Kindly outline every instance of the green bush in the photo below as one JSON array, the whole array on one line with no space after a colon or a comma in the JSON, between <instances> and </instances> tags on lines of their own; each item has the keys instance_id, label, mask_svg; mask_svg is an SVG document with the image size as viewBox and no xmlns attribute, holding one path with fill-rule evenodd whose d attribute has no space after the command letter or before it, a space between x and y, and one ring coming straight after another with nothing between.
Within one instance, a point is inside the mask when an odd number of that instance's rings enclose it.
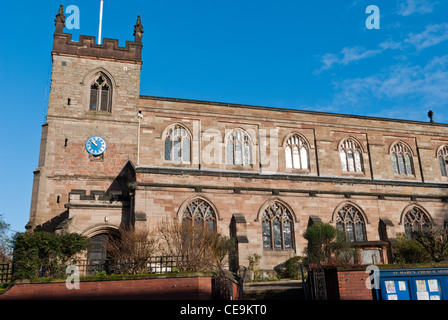
<instances>
[{"instance_id":1,"label":"green bush","mask_svg":"<svg viewBox=\"0 0 448 320\"><path fill-rule=\"evenodd\" d=\"M274 268L281 278L301 279L301 272L300 265L303 261L303 257L299 256L293 256L287 260L283 263L279 265Z\"/></svg>"},{"instance_id":2,"label":"green bush","mask_svg":"<svg viewBox=\"0 0 448 320\"><path fill-rule=\"evenodd\" d=\"M409 263L416 263L425 262L431 260L430 257L423 246L419 242L414 239L410 239L404 234L399 234L397 237L397 241L392 244L392 251L394 263L404 264Z\"/></svg>"},{"instance_id":3,"label":"green bush","mask_svg":"<svg viewBox=\"0 0 448 320\"><path fill-rule=\"evenodd\" d=\"M306 257L305 261L307 265L315 265L322 266L331 263L334 259L339 257L349 250L349 246L345 239L345 233L341 230L336 228L329 224L323 223L317 223L308 227L304 232L303 236L308 242L306 249L305 248Z\"/></svg>"},{"instance_id":4,"label":"green bush","mask_svg":"<svg viewBox=\"0 0 448 320\"><path fill-rule=\"evenodd\" d=\"M49 277L61 277L65 275L65 270L73 256L87 249L90 244L90 240L86 237L75 233L59 235L59 234L44 232L36 232L32 233L17 233L13 239L13 245L14 249L13 254L14 279L27 279L44 276Z\"/></svg>"}]
</instances>

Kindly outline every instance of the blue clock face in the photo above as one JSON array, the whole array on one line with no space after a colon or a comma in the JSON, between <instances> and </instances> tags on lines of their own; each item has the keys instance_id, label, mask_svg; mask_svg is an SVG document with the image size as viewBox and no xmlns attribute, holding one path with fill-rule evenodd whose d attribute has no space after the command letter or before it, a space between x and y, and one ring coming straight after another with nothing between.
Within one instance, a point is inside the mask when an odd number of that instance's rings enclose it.
<instances>
[{"instance_id":1,"label":"blue clock face","mask_svg":"<svg viewBox=\"0 0 448 320\"><path fill-rule=\"evenodd\" d=\"M98 136L93 136L89 138L88 138L85 144L86 149L88 153L92 154L94 156L98 156L102 154L103 154L107 147L106 141L102 137Z\"/></svg>"}]
</instances>

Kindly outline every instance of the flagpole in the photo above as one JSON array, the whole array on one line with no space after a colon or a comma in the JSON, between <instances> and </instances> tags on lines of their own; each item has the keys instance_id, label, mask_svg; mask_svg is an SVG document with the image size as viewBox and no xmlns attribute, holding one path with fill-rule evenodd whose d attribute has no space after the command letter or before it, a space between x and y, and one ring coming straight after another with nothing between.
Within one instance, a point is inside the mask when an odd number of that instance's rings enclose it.
<instances>
[{"instance_id":1,"label":"flagpole","mask_svg":"<svg viewBox=\"0 0 448 320\"><path fill-rule=\"evenodd\" d=\"M101 44L102 40L101 37L102 27L102 23L103 7L103 0L101 0L100 5L100 11L99 24L99 28L98 35L97 44Z\"/></svg>"}]
</instances>

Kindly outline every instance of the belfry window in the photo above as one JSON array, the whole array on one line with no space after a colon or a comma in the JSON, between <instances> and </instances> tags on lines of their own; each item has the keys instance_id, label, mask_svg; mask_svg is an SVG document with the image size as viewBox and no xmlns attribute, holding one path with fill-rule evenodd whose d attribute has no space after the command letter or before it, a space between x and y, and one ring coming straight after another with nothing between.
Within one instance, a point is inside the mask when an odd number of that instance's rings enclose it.
<instances>
[{"instance_id":1,"label":"belfry window","mask_svg":"<svg viewBox=\"0 0 448 320\"><path fill-rule=\"evenodd\" d=\"M236 129L231 132L227 139L226 146L226 160L227 164L242 165L249 165L252 163L251 158L252 148L252 144L248 133L240 129Z\"/></svg>"},{"instance_id":2,"label":"belfry window","mask_svg":"<svg viewBox=\"0 0 448 320\"><path fill-rule=\"evenodd\" d=\"M363 216L359 210L354 206L350 204L347 204L338 211L336 219L336 227L345 232L347 242L359 242L366 241L365 222Z\"/></svg>"},{"instance_id":3,"label":"belfry window","mask_svg":"<svg viewBox=\"0 0 448 320\"><path fill-rule=\"evenodd\" d=\"M285 150L286 168L302 169L309 169L309 148L305 138L298 134L295 134L288 138L286 143Z\"/></svg>"},{"instance_id":4,"label":"belfry window","mask_svg":"<svg viewBox=\"0 0 448 320\"><path fill-rule=\"evenodd\" d=\"M263 245L263 249L268 250L286 250L294 248L293 233L293 222L291 213L287 207L278 201L274 202L265 209L262 216L262 227Z\"/></svg>"},{"instance_id":5,"label":"belfry window","mask_svg":"<svg viewBox=\"0 0 448 320\"><path fill-rule=\"evenodd\" d=\"M111 84L107 77L102 74L98 75L90 86L90 95L89 110L111 112L112 92Z\"/></svg>"},{"instance_id":6,"label":"belfry window","mask_svg":"<svg viewBox=\"0 0 448 320\"><path fill-rule=\"evenodd\" d=\"M413 175L413 170L412 155L411 151L407 145L401 142L396 142L391 149L391 156L393 168L393 172L396 174L405 175Z\"/></svg>"},{"instance_id":7,"label":"belfry window","mask_svg":"<svg viewBox=\"0 0 448 320\"><path fill-rule=\"evenodd\" d=\"M438 154L438 158L440 166L441 174L442 176L447 177L448 177L448 145L444 145L439 151Z\"/></svg>"},{"instance_id":8,"label":"belfry window","mask_svg":"<svg viewBox=\"0 0 448 320\"><path fill-rule=\"evenodd\" d=\"M191 163L191 138L190 134L188 130L182 126L177 124L172 126L166 131L165 142L165 160L183 163Z\"/></svg>"},{"instance_id":9,"label":"belfry window","mask_svg":"<svg viewBox=\"0 0 448 320\"><path fill-rule=\"evenodd\" d=\"M362 151L360 144L354 139L352 138L346 138L340 145L339 151L342 171L347 172L363 172Z\"/></svg>"}]
</instances>

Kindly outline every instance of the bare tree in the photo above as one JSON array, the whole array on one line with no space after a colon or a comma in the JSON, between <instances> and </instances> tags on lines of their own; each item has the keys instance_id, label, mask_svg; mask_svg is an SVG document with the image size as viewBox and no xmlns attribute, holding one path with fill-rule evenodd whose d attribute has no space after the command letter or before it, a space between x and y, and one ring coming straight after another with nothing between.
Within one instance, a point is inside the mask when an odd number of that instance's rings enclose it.
<instances>
[{"instance_id":1,"label":"bare tree","mask_svg":"<svg viewBox=\"0 0 448 320\"><path fill-rule=\"evenodd\" d=\"M3 215L0 214L0 262L10 262L11 258L11 247L9 243L11 240L8 234L9 229L10 225L3 220Z\"/></svg>"},{"instance_id":2,"label":"bare tree","mask_svg":"<svg viewBox=\"0 0 448 320\"><path fill-rule=\"evenodd\" d=\"M107 250L111 262L110 266L115 272L123 274L134 274L147 273L150 266L150 258L156 255L159 251L159 242L157 238L157 234L146 229L135 229L132 227L123 227L119 229L120 237L111 237L107 244Z\"/></svg>"},{"instance_id":3,"label":"bare tree","mask_svg":"<svg viewBox=\"0 0 448 320\"><path fill-rule=\"evenodd\" d=\"M159 229L163 242L163 251L168 255L179 258L177 266L180 271L194 272L207 271L214 269L222 269L228 256L229 251L231 247L231 243L229 239L215 231L208 230L200 226L196 226L189 223L180 223L174 222L169 224L161 225Z\"/></svg>"},{"instance_id":4,"label":"bare tree","mask_svg":"<svg viewBox=\"0 0 448 320\"><path fill-rule=\"evenodd\" d=\"M431 224L420 230L412 232L412 237L418 242L422 245L425 250L430 256L432 260L436 262L440 262L444 260L448 257L448 232L447 228Z\"/></svg>"}]
</instances>

